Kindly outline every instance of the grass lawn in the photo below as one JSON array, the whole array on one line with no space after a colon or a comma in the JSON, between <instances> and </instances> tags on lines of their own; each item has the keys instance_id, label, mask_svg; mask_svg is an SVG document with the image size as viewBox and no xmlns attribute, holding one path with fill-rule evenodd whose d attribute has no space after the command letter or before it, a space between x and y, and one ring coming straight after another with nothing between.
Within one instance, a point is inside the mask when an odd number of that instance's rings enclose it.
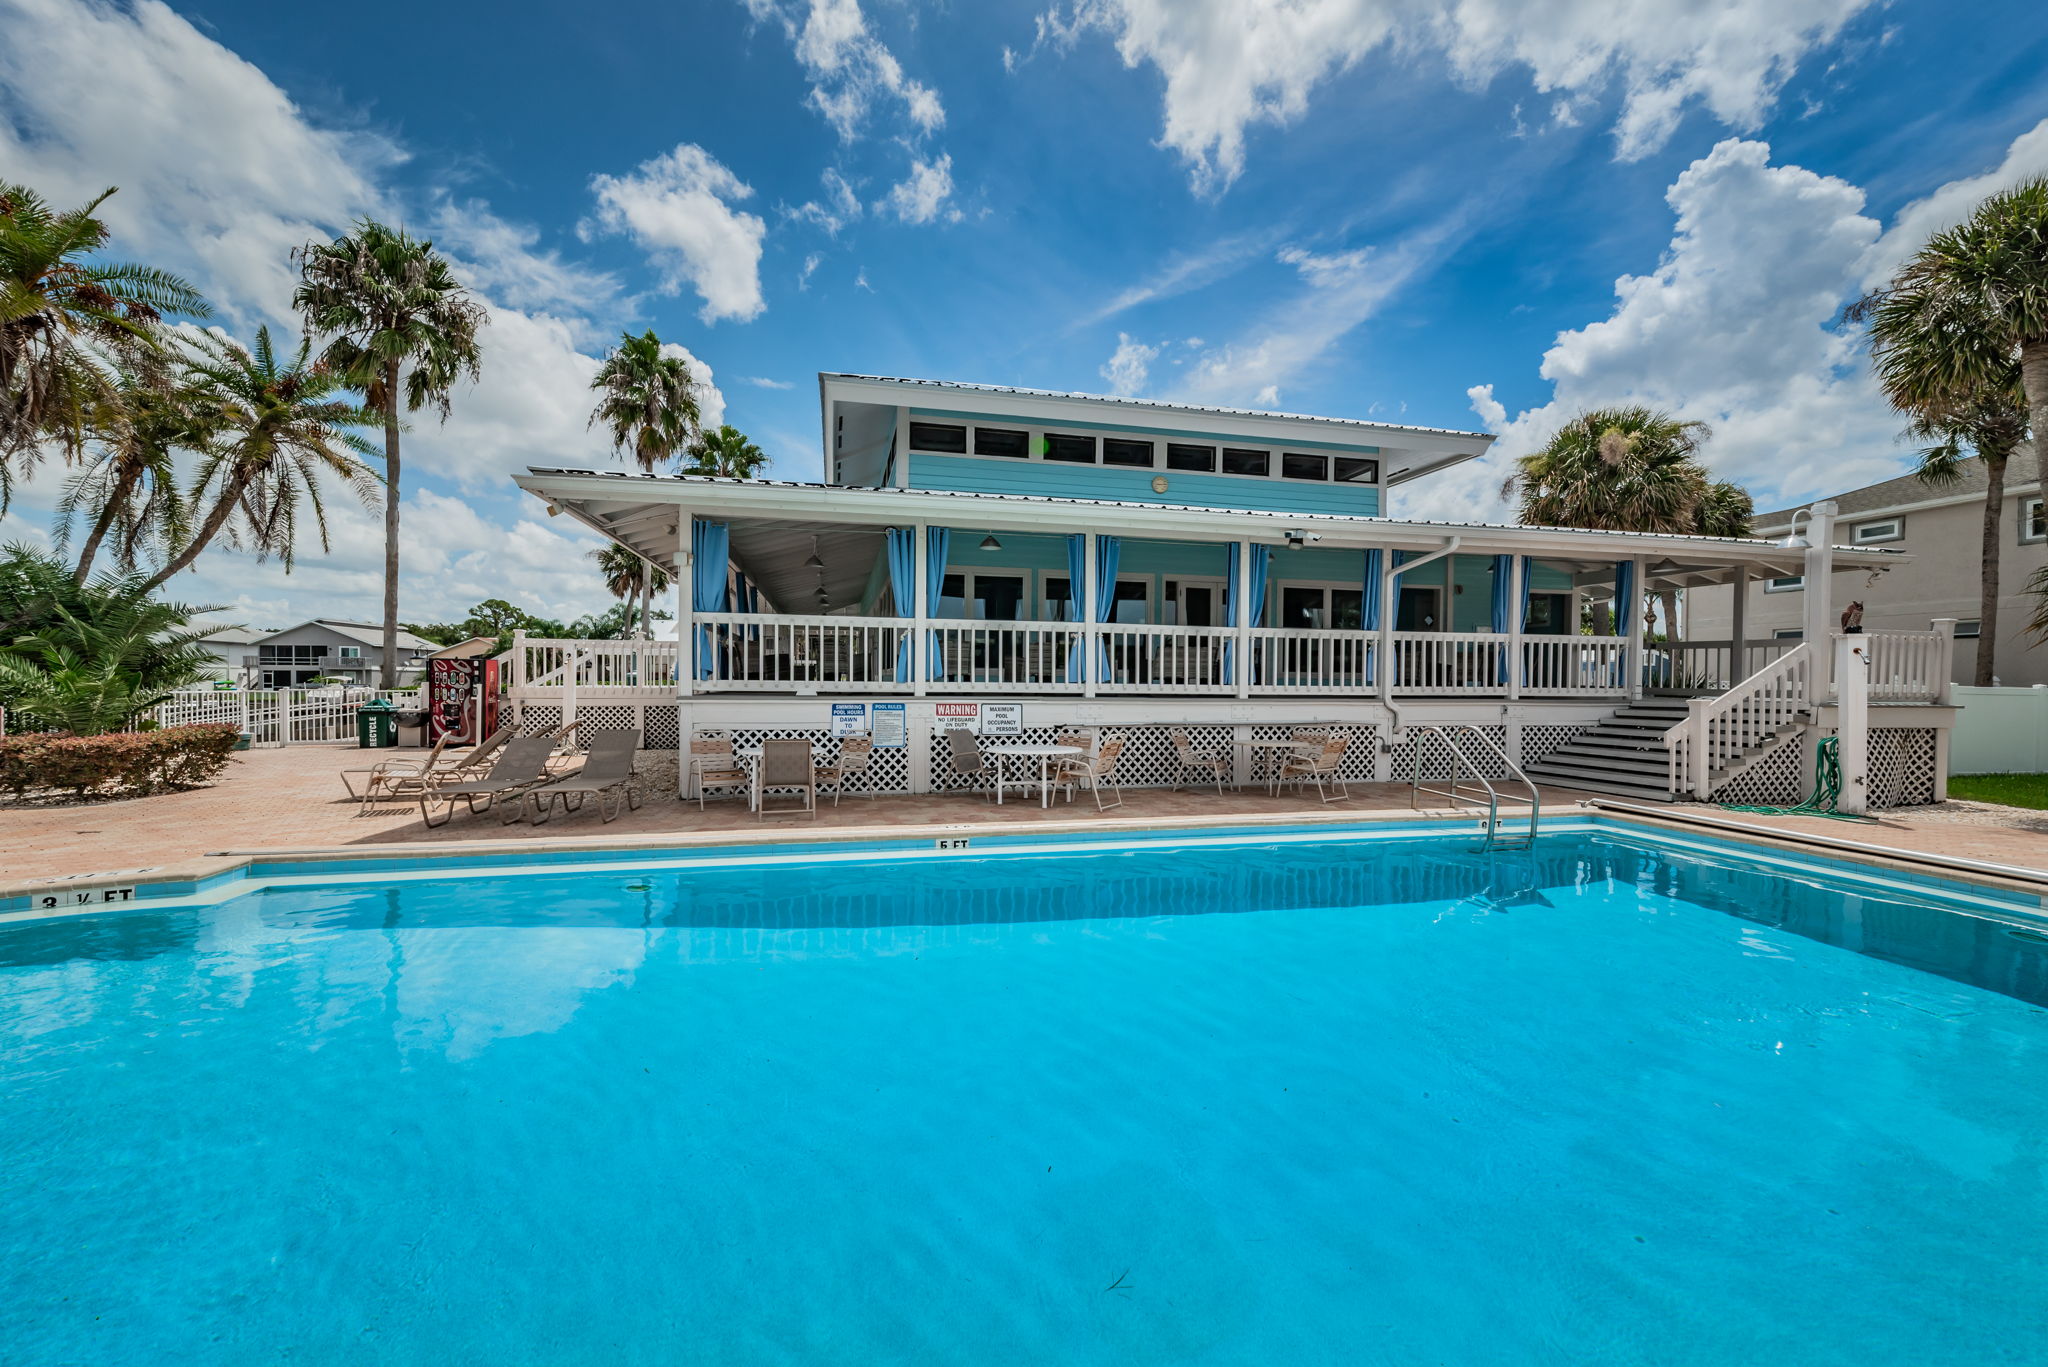
<instances>
[{"instance_id":1,"label":"grass lawn","mask_svg":"<svg viewBox=\"0 0 2048 1367\"><path fill-rule=\"evenodd\" d=\"M1952 798L2036 809L2048 809L2048 774L2008 774L1951 776L1947 791Z\"/></svg>"}]
</instances>

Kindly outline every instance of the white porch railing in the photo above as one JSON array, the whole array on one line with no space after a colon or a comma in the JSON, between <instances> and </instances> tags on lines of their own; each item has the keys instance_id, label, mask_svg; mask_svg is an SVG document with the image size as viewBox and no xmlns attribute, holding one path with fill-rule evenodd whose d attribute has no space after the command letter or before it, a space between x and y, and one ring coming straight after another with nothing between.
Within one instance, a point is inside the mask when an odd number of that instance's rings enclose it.
<instances>
[{"instance_id":1,"label":"white porch railing","mask_svg":"<svg viewBox=\"0 0 2048 1367\"><path fill-rule=\"evenodd\" d=\"M1934 630L1923 632L1871 632L1864 637L1869 644L1869 698L1872 703L1938 703L1946 696L1953 652L1953 639L1948 631Z\"/></svg>"},{"instance_id":2,"label":"white porch railing","mask_svg":"<svg viewBox=\"0 0 2048 1367\"><path fill-rule=\"evenodd\" d=\"M1649 691L1686 693L1719 692L1731 688L1800 643L1795 639L1767 639L1745 642L1741 662L1736 660L1733 640L1663 642L1646 647L1645 686Z\"/></svg>"},{"instance_id":3,"label":"white porch railing","mask_svg":"<svg viewBox=\"0 0 2048 1367\"><path fill-rule=\"evenodd\" d=\"M515 695L546 698L567 691L573 664L574 684L579 692L622 699L673 699L677 691L678 643L673 641L528 639L521 636L509 654L504 686Z\"/></svg>"},{"instance_id":4,"label":"white porch railing","mask_svg":"<svg viewBox=\"0 0 2048 1367\"><path fill-rule=\"evenodd\" d=\"M1373 688L1372 661L1378 647L1378 637L1357 631L1256 628L1251 631L1254 665L1249 690L1254 695L1299 695L1367 692Z\"/></svg>"},{"instance_id":5,"label":"white porch railing","mask_svg":"<svg viewBox=\"0 0 2048 1367\"><path fill-rule=\"evenodd\" d=\"M786 693L809 689L824 692L886 692L895 684L899 656L911 633L911 623L904 619L719 613L697 613L687 635L708 635L708 658L700 657L695 687L707 690ZM676 694L671 671L669 696Z\"/></svg>"},{"instance_id":6,"label":"white porch railing","mask_svg":"<svg viewBox=\"0 0 2048 1367\"><path fill-rule=\"evenodd\" d=\"M1392 633L1395 671L1393 689L1396 694L1444 696L1502 693L1507 689L1506 661L1510 638L1507 634L1398 632Z\"/></svg>"},{"instance_id":7,"label":"white porch railing","mask_svg":"<svg viewBox=\"0 0 2048 1367\"><path fill-rule=\"evenodd\" d=\"M1229 628L1107 623L1098 627L1099 650L1107 668L1098 668L1097 691L1108 694L1159 692L1226 695L1235 693L1230 657L1235 651L1236 630Z\"/></svg>"},{"instance_id":8,"label":"white porch railing","mask_svg":"<svg viewBox=\"0 0 2048 1367\"><path fill-rule=\"evenodd\" d=\"M1046 622L997 622L949 620L928 624L927 648L939 663L933 681L955 691L1082 692L1085 686L1078 648L1086 632L1077 624Z\"/></svg>"},{"instance_id":9,"label":"white porch railing","mask_svg":"<svg viewBox=\"0 0 2048 1367\"><path fill-rule=\"evenodd\" d=\"M1623 693L1628 688L1627 667L1629 640L1623 637L1565 636L1524 637L1522 646L1524 672L1521 691L1524 696L1557 697Z\"/></svg>"},{"instance_id":10,"label":"white porch railing","mask_svg":"<svg viewBox=\"0 0 2048 1367\"><path fill-rule=\"evenodd\" d=\"M1702 801L1712 796L1716 773L1777 734L1808 710L1815 693L1816 654L1809 642L1796 642L1754 674L1716 696L1692 698L1687 718L1665 733L1672 792L1689 793Z\"/></svg>"}]
</instances>

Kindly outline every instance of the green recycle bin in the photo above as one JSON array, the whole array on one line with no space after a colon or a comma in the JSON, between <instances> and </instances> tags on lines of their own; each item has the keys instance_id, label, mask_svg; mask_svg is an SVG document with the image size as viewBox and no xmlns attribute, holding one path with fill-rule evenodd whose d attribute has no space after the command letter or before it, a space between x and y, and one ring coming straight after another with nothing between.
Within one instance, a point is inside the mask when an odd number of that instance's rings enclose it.
<instances>
[{"instance_id":1,"label":"green recycle bin","mask_svg":"<svg viewBox=\"0 0 2048 1367\"><path fill-rule=\"evenodd\" d=\"M382 748L396 746L397 714L388 700L376 699L360 708L357 713L358 748Z\"/></svg>"}]
</instances>

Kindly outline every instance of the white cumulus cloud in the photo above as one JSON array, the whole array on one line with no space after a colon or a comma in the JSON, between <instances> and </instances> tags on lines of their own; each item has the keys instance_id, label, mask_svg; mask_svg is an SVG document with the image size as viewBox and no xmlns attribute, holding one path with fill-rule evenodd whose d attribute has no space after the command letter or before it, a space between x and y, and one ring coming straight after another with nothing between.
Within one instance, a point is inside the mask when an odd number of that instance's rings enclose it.
<instances>
[{"instance_id":1,"label":"white cumulus cloud","mask_svg":"<svg viewBox=\"0 0 2048 1367\"><path fill-rule=\"evenodd\" d=\"M783 29L810 84L807 102L849 143L861 134L877 104L895 104L915 134L927 134L942 126L946 115L936 92L906 75L896 56L870 31L859 0L744 0L756 22L775 22Z\"/></svg>"},{"instance_id":2,"label":"white cumulus cloud","mask_svg":"<svg viewBox=\"0 0 2048 1367\"><path fill-rule=\"evenodd\" d=\"M618 232L630 236L664 272L664 287L673 294L687 283L704 301L698 317L708 323L724 318L748 321L766 309L758 276L766 225L760 217L734 207L755 193L739 177L696 144L685 143L621 176L599 174L591 181L598 208L586 231Z\"/></svg>"},{"instance_id":3,"label":"white cumulus cloud","mask_svg":"<svg viewBox=\"0 0 2048 1367\"><path fill-rule=\"evenodd\" d=\"M1160 355L1160 346L1143 344L1125 333L1119 332L1117 349L1098 371L1110 385L1112 393L1119 395L1135 395L1141 393L1148 381L1150 364Z\"/></svg>"},{"instance_id":4,"label":"white cumulus cloud","mask_svg":"<svg viewBox=\"0 0 2048 1367\"><path fill-rule=\"evenodd\" d=\"M961 216L959 210L948 206L953 190L951 155L942 155L932 160L915 160L908 178L894 186L878 207L887 210L906 223L921 224L933 222L943 216L949 221L958 221Z\"/></svg>"},{"instance_id":5,"label":"white cumulus cloud","mask_svg":"<svg viewBox=\"0 0 2048 1367\"><path fill-rule=\"evenodd\" d=\"M1237 0L1075 0L1038 16L1038 42L1071 45L1083 32L1107 33L1127 67L1152 66L1165 83L1162 143L1182 156L1199 192L1220 192L1243 171L1248 129L1261 124L1284 126L1305 114L1315 88L1378 53L1393 61L1434 52L1467 87L1480 88L1511 67L1523 70L1538 92L1555 95L1553 120L1577 122L1576 98L1618 87L1621 101L1614 129L1617 156L1632 160L1663 146L1687 108L1698 105L1738 132L1758 128L1800 60L1876 0L1691 0L1629 5L1606 0L1460 0L1448 5L1418 0L1307 0L1250 6Z\"/></svg>"}]
</instances>

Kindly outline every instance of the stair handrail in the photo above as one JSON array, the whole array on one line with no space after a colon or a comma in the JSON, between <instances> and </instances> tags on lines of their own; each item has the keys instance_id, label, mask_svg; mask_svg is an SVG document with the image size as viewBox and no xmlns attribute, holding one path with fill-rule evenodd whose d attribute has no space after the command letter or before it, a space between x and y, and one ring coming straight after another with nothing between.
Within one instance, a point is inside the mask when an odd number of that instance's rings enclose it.
<instances>
[{"instance_id":1,"label":"stair handrail","mask_svg":"<svg viewBox=\"0 0 2048 1367\"><path fill-rule=\"evenodd\" d=\"M1425 724L1412 730L1436 735L1453 755L1449 791L1425 787L1423 783L1421 746L1417 742L1412 780L1411 805L1420 810L1419 798L1423 793L1448 798L1454 810L1460 802L1471 802L1476 808L1477 798L1466 798L1457 791L1460 764L1471 768L1473 777L1487 793L1486 847L1491 848L1495 842L1499 826L1499 806L1502 796L1450 734L1452 730L1467 731L1500 760L1508 776L1519 782L1527 791L1527 798L1509 795L1509 800L1525 802L1529 808L1529 826L1526 838L1533 844L1540 821L1540 795L1537 787L1505 750L1479 727L1469 724Z\"/></svg>"},{"instance_id":2,"label":"stair handrail","mask_svg":"<svg viewBox=\"0 0 2048 1367\"><path fill-rule=\"evenodd\" d=\"M1788 719L1810 706L1814 643L1802 640L1799 645L1764 663L1750 675L1718 695L1689 698L1687 717L1664 732L1661 739L1667 750L1667 779L1674 796L1684 792L1702 800L1710 796L1716 760L1736 758L1783 726Z\"/></svg>"}]
</instances>

